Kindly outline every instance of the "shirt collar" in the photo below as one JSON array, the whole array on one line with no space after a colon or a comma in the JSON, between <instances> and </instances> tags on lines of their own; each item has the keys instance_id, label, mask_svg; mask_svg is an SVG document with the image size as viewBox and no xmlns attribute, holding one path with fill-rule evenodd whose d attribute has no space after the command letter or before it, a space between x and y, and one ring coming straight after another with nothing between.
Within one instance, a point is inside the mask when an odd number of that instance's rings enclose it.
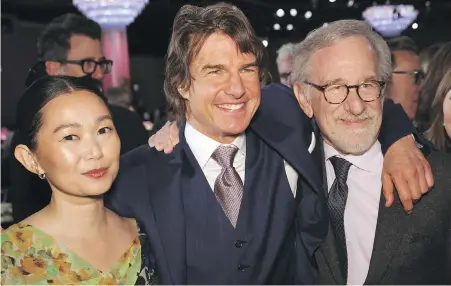
<instances>
[{"instance_id":1,"label":"shirt collar","mask_svg":"<svg viewBox=\"0 0 451 286\"><path fill-rule=\"evenodd\" d=\"M382 172L383 160L383 156L380 143L377 140L370 149L361 155L344 155L331 146L325 142L324 143L325 162L327 162L331 157L336 156L340 157L348 161L358 168L371 173L376 174L381 174Z\"/></svg>"},{"instance_id":2,"label":"shirt collar","mask_svg":"<svg viewBox=\"0 0 451 286\"><path fill-rule=\"evenodd\" d=\"M222 144L216 141L196 130L193 126L186 122L184 134L185 134L186 141L194 155L201 168L203 169L211 157L214 151L221 145L232 145L236 146L243 155L246 156L246 138L244 133L240 135L230 144Z\"/></svg>"}]
</instances>

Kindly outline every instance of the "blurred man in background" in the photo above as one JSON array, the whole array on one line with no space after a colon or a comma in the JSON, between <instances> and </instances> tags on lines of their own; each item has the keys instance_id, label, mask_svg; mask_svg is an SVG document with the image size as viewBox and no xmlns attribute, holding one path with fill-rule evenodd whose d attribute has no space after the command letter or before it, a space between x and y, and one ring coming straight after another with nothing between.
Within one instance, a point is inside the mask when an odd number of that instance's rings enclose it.
<instances>
[{"instance_id":1,"label":"blurred man in background","mask_svg":"<svg viewBox=\"0 0 451 286\"><path fill-rule=\"evenodd\" d=\"M131 96L127 90L123 88L119 87L113 87L109 89L108 89L106 93L106 95L109 104L121 107L129 110L134 111L134 109L131 103Z\"/></svg>"},{"instance_id":2,"label":"blurred man in background","mask_svg":"<svg viewBox=\"0 0 451 286\"><path fill-rule=\"evenodd\" d=\"M401 104L404 110L411 120L414 118L417 110L420 85L424 77L424 74L422 70L417 47L411 38L407 37L399 37L386 41L391 51L393 70L392 78L388 85L388 96L395 102Z\"/></svg>"},{"instance_id":3,"label":"blurred man in background","mask_svg":"<svg viewBox=\"0 0 451 286\"><path fill-rule=\"evenodd\" d=\"M290 78L292 69L293 60L293 56L296 46L295 44L291 43L287 43L283 45L277 51L277 57L276 61L279 75L281 83L291 88L292 86Z\"/></svg>"}]
</instances>

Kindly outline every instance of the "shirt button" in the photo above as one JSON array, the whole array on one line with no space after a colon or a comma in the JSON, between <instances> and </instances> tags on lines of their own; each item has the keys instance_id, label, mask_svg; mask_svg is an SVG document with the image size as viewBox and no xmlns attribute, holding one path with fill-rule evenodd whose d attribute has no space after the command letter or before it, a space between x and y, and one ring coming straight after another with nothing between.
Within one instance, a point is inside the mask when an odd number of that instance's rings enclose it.
<instances>
[{"instance_id":1,"label":"shirt button","mask_svg":"<svg viewBox=\"0 0 451 286\"><path fill-rule=\"evenodd\" d=\"M236 248L240 248L243 247L244 241L238 240L236 241L235 242L235 246Z\"/></svg>"},{"instance_id":2,"label":"shirt button","mask_svg":"<svg viewBox=\"0 0 451 286\"><path fill-rule=\"evenodd\" d=\"M241 272L245 271L246 268L249 268L249 265L244 265L240 264L240 266L239 264L237 268L239 272L240 270Z\"/></svg>"}]
</instances>

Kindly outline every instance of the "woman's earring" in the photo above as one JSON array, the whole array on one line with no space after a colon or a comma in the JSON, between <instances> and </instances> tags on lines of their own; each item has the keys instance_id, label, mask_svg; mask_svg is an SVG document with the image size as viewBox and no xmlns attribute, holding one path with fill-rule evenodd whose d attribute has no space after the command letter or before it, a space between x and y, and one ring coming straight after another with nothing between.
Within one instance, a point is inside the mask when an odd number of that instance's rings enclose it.
<instances>
[{"instance_id":1,"label":"woman's earring","mask_svg":"<svg viewBox=\"0 0 451 286\"><path fill-rule=\"evenodd\" d=\"M39 173L39 168L38 170L37 163L35 166L36 172L41 180L44 180L46 177L45 173Z\"/></svg>"}]
</instances>

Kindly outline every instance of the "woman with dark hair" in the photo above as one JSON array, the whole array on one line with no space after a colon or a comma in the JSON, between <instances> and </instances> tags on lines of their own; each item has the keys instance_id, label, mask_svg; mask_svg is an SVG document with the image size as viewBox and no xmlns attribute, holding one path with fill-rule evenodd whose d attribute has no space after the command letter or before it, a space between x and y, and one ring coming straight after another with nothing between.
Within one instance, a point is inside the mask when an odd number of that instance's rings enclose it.
<instances>
[{"instance_id":1,"label":"woman with dark hair","mask_svg":"<svg viewBox=\"0 0 451 286\"><path fill-rule=\"evenodd\" d=\"M431 109L432 102L436 93L441 80L444 76L451 68L451 41L446 43L442 44L438 51L434 55L428 66L427 72L420 90L420 95L418 101L418 107L415 119L418 131L425 132L430 127L432 122L431 119L432 116Z\"/></svg>"},{"instance_id":2,"label":"woman with dark hair","mask_svg":"<svg viewBox=\"0 0 451 286\"><path fill-rule=\"evenodd\" d=\"M432 104L431 115L432 115L431 120L432 123L430 127L426 132L426 137L434 144L437 149L442 150L446 150L447 152L451 152L451 69L450 69L443 78L440 83L435 97Z\"/></svg>"},{"instance_id":3,"label":"woman with dark hair","mask_svg":"<svg viewBox=\"0 0 451 286\"><path fill-rule=\"evenodd\" d=\"M434 56L443 44L444 43L436 43L422 50L421 51L419 55L421 64L421 67L424 73L426 73L429 71L428 69L430 62Z\"/></svg>"},{"instance_id":4,"label":"woman with dark hair","mask_svg":"<svg viewBox=\"0 0 451 286\"><path fill-rule=\"evenodd\" d=\"M144 248L147 244L145 235L139 235L139 228L135 220L121 217L104 207L103 194L109 190L118 172L120 151L120 142L104 98L92 79L55 76L40 79L30 86L20 100L17 107L17 121L22 141L14 150L14 156L26 169L48 182L52 190L51 201L46 207L17 224L13 225L3 232L1 240L2 261L1 284L120 284L151 283L154 277Z\"/></svg>"}]
</instances>

